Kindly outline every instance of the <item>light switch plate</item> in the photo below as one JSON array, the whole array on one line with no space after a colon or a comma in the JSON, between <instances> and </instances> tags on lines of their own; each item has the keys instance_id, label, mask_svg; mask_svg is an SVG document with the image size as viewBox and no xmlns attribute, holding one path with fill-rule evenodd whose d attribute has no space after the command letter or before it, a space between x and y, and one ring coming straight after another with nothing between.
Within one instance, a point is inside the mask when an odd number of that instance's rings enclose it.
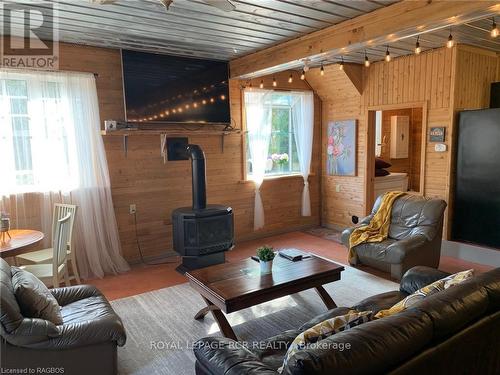
<instances>
[{"instance_id":1,"label":"light switch plate","mask_svg":"<svg viewBox=\"0 0 500 375\"><path fill-rule=\"evenodd\" d=\"M435 144L435 151L438 152L443 152L447 151L447 146L446 144L438 143L439 144Z\"/></svg>"}]
</instances>

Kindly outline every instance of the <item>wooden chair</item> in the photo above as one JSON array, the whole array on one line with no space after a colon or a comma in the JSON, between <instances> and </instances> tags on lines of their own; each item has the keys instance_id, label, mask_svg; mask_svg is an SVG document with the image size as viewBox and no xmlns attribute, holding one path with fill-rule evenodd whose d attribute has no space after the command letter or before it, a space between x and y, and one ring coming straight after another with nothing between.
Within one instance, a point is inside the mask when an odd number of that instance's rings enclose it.
<instances>
[{"instance_id":1,"label":"wooden chair","mask_svg":"<svg viewBox=\"0 0 500 375\"><path fill-rule=\"evenodd\" d=\"M76 258L74 253L72 250L72 233L77 210L77 206L69 204L54 204L53 224L52 228L53 238L53 243L55 245L57 227L59 224L59 220L70 214L68 238L65 247L67 250L67 256L66 260L70 262L71 264L72 275L70 275L70 279L75 279L78 284L81 283L76 262ZM54 259L54 245L53 247L16 256L16 264L23 265L31 265L52 264Z\"/></svg>"},{"instance_id":2,"label":"wooden chair","mask_svg":"<svg viewBox=\"0 0 500 375\"><path fill-rule=\"evenodd\" d=\"M71 286L67 267L68 249L68 242L71 235L71 231L73 222L72 218L75 216L70 212L68 212L65 217L57 220L54 239L53 240L53 253L52 264L36 264L21 266L21 268L33 274L48 286L59 287L61 281L63 276L65 281L66 286Z\"/></svg>"}]
</instances>

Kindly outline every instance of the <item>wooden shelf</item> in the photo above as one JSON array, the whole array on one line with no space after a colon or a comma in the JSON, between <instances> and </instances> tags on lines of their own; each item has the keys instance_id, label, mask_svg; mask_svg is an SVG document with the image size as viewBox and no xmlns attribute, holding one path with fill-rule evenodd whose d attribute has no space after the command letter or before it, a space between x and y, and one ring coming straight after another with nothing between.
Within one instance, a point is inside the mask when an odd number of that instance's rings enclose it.
<instances>
[{"instance_id":1,"label":"wooden shelf","mask_svg":"<svg viewBox=\"0 0 500 375\"><path fill-rule=\"evenodd\" d=\"M150 135L157 135L164 134L171 135L194 136L198 135L213 136L224 136L234 134L238 134L242 132L238 129L230 130L208 130L176 129L124 129L120 130L110 131L101 130L101 136L131 136L135 135L139 136Z\"/></svg>"}]
</instances>

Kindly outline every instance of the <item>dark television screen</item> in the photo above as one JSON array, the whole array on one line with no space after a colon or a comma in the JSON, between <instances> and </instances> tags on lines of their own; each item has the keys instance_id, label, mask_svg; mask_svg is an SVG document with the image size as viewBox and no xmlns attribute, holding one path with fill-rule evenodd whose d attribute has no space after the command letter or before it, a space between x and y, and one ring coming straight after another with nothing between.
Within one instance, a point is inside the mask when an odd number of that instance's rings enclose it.
<instances>
[{"instance_id":1,"label":"dark television screen","mask_svg":"<svg viewBox=\"0 0 500 375\"><path fill-rule=\"evenodd\" d=\"M228 63L219 61L195 59L182 57L122 50L124 86L127 121L134 122L208 123L230 123L229 91L228 86Z\"/></svg>"}]
</instances>

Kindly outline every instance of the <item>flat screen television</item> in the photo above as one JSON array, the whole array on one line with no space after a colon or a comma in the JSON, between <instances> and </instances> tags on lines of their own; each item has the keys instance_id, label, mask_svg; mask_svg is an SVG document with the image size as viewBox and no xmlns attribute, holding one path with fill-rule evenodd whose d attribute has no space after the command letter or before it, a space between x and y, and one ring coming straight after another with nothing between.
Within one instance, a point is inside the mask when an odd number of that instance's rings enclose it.
<instances>
[{"instance_id":1,"label":"flat screen television","mask_svg":"<svg viewBox=\"0 0 500 375\"><path fill-rule=\"evenodd\" d=\"M183 57L122 50L123 77L126 109L126 118L127 122L168 123L212 123L230 124L229 92L228 83L229 76L228 63L219 61L196 59Z\"/></svg>"}]
</instances>

